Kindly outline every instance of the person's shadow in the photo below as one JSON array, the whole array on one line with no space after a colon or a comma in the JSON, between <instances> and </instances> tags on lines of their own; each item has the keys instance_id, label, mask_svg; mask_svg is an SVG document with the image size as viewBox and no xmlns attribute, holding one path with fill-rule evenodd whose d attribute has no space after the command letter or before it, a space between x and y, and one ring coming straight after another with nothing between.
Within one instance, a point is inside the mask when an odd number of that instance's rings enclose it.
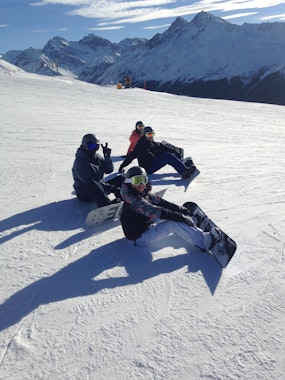
<instances>
[{"instance_id":1,"label":"person's shadow","mask_svg":"<svg viewBox=\"0 0 285 380\"><path fill-rule=\"evenodd\" d=\"M177 186L178 187L184 187L184 192L186 192L190 184L195 177L188 179L181 179L181 176L177 173L155 173L148 176L150 180L152 185L168 186L173 185ZM172 177L168 180L167 177ZM173 176L174 177L176 178L174 180Z\"/></svg>"},{"instance_id":2,"label":"person's shadow","mask_svg":"<svg viewBox=\"0 0 285 380\"><path fill-rule=\"evenodd\" d=\"M211 255L202 252L197 248L191 247L191 253L187 253L155 260L148 248L140 248L130 245L124 238L109 243L92 251L87 255L77 260L55 273L36 281L12 295L0 306L0 331L5 329L17 323L41 305L73 298L96 294L99 290L139 283L161 274L175 271L188 265L188 272L194 272L201 271L206 283L213 295L220 279L222 270ZM185 245L183 241L173 236L151 247L152 252L166 245L176 248ZM125 268L127 275L119 277L95 278L105 271L120 266Z\"/></svg>"},{"instance_id":3,"label":"person's shadow","mask_svg":"<svg viewBox=\"0 0 285 380\"><path fill-rule=\"evenodd\" d=\"M85 224L85 220L88 213L96 207L94 203L88 203L80 202L76 197L71 199L55 202L14 215L4 220L0 221L0 244L1 244L29 231L33 230L54 231L69 231L82 229ZM95 231L91 229L85 229L69 239L65 246L62 242L62 246L57 248L62 248L88 237Z\"/></svg>"}]
</instances>

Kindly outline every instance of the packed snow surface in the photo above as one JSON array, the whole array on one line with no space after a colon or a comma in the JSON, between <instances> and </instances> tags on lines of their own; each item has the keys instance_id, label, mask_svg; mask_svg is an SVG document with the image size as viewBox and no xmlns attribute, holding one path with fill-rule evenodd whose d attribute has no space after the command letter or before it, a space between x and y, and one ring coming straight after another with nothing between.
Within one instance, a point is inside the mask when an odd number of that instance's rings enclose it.
<instances>
[{"instance_id":1,"label":"packed snow surface","mask_svg":"<svg viewBox=\"0 0 285 380\"><path fill-rule=\"evenodd\" d=\"M1 208L0 337L0 379L25 380L53 379L70 380L86 379L91 380L200 380L259 380L284 379L285 367L285 281L284 246L285 236L284 129L285 107L259 104L191 98L136 89L118 90L114 87L101 87L67 78L53 78L24 73L2 63L0 67L1 148L0 153ZM214 258L174 236L145 249L132 246L124 239L119 221L109 222L99 227L89 228L84 223L90 205L81 204L73 195L71 169L75 153L84 133L94 133L111 147L116 172L129 145L128 139L137 119L156 129L156 140L165 140L184 148L186 157L191 155L201 174L189 185L178 176L171 167L166 167L151 177L154 191L167 187L165 199L180 204L190 200L198 203L216 223L237 242L238 250L228 266L223 272Z\"/></svg>"}]
</instances>

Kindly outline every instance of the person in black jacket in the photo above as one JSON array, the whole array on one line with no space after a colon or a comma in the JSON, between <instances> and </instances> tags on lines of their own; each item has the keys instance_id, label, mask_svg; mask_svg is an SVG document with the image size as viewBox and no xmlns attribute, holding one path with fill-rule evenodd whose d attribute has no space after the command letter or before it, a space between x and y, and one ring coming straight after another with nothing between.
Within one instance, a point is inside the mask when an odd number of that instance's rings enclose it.
<instances>
[{"instance_id":1,"label":"person in black jacket","mask_svg":"<svg viewBox=\"0 0 285 380\"><path fill-rule=\"evenodd\" d=\"M100 147L100 140L93 134L87 134L83 136L81 145L77 150L74 163L72 168L72 172L74 181L74 188L78 199L85 202L95 202L100 207L119 201L120 201L120 187L123 181L123 176L118 176L107 182L103 181L104 174L110 174L114 169L113 163L110 156L111 150L108 146L107 142L105 146L101 145L103 152L103 157L97 153ZM112 203L107 194L114 193L116 198Z\"/></svg>"},{"instance_id":2,"label":"person in black jacket","mask_svg":"<svg viewBox=\"0 0 285 380\"><path fill-rule=\"evenodd\" d=\"M189 178L193 174L196 169L195 165L191 165L191 167L187 167L175 154L173 150L158 142L154 141L155 132L150 126L146 126L144 130L143 136L140 138L133 150L133 151L128 154L122 164L120 165L119 172L122 172L124 167L128 165L136 158L137 158L139 166L143 167L149 175L157 171L166 165L170 165L184 178Z\"/></svg>"},{"instance_id":3,"label":"person in black jacket","mask_svg":"<svg viewBox=\"0 0 285 380\"><path fill-rule=\"evenodd\" d=\"M221 233L219 229L215 227L209 232L204 232L195 225L196 222L195 217L191 217L187 208L177 205L157 196L151 194L151 190L148 183L148 178L145 171L142 167L136 166L129 169L126 174L126 178L121 189L121 195L124 202L121 217L121 224L125 237L133 244L139 246L146 246L155 241L161 240L172 234L176 234L188 242L204 250L208 250L221 238ZM164 219L158 223L158 219Z\"/></svg>"}]
</instances>

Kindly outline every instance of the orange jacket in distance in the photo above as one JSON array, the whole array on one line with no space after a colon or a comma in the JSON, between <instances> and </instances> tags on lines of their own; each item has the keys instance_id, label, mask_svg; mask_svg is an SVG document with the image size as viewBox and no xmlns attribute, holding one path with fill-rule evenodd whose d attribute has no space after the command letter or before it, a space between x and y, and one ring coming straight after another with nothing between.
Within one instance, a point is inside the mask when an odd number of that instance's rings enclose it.
<instances>
[{"instance_id":1,"label":"orange jacket in distance","mask_svg":"<svg viewBox=\"0 0 285 380\"><path fill-rule=\"evenodd\" d=\"M130 144L129 148L128 149L127 154L129 154L134 148L141 137L141 135L137 130L133 130L133 131L129 138Z\"/></svg>"}]
</instances>

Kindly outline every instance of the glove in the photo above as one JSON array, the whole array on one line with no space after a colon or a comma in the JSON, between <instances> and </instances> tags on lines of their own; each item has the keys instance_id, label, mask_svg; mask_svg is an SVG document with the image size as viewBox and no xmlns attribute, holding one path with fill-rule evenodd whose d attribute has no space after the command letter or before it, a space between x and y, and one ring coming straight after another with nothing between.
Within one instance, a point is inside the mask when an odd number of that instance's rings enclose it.
<instances>
[{"instance_id":1,"label":"glove","mask_svg":"<svg viewBox=\"0 0 285 380\"><path fill-rule=\"evenodd\" d=\"M182 206L179 208L179 213L180 211L183 215L187 216L191 216L190 212L186 207Z\"/></svg>"},{"instance_id":2,"label":"glove","mask_svg":"<svg viewBox=\"0 0 285 380\"><path fill-rule=\"evenodd\" d=\"M121 198L120 189L121 188L111 185L111 191L115 196L117 198Z\"/></svg>"},{"instance_id":3,"label":"glove","mask_svg":"<svg viewBox=\"0 0 285 380\"><path fill-rule=\"evenodd\" d=\"M147 193L151 193L152 189L152 185L149 183L146 184Z\"/></svg>"},{"instance_id":4,"label":"glove","mask_svg":"<svg viewBox=\"0 0 285 380\"><path fill-rule=\"evenodd\" d=\"M162 219L171 220L177 222L182 222L192 227L194 226L194 223L191 217L190 216L186 216L181 213L177 212L174 212L166 209L162 209L161 211L161 215L160 215Z\"/></svg>"},{"instance_id":5,"label":"glove","mask_svg":"<svg viewBox=\"0 0 285 380\"><path fill-rule=\"evenodd\" d=\"M193 220L190 216L186 215L184 216L184 220L183 222L189 226L192 227L196 226L195 225L195 224Z\"/></svg>"},{"instance_id":6,"label":"glove","mask_svg":"<svg viewBox=\"0 0 285 380\"><path fill-rule=\"evenodd\" d=\"M108 157L110 157L111 153L111 149L109 147L108 149L108 144L107 141L105 146L102 145L104 144L101 144L102 150L103 150L103 154L105 158Z\"/></svg>"}]
</instances>

